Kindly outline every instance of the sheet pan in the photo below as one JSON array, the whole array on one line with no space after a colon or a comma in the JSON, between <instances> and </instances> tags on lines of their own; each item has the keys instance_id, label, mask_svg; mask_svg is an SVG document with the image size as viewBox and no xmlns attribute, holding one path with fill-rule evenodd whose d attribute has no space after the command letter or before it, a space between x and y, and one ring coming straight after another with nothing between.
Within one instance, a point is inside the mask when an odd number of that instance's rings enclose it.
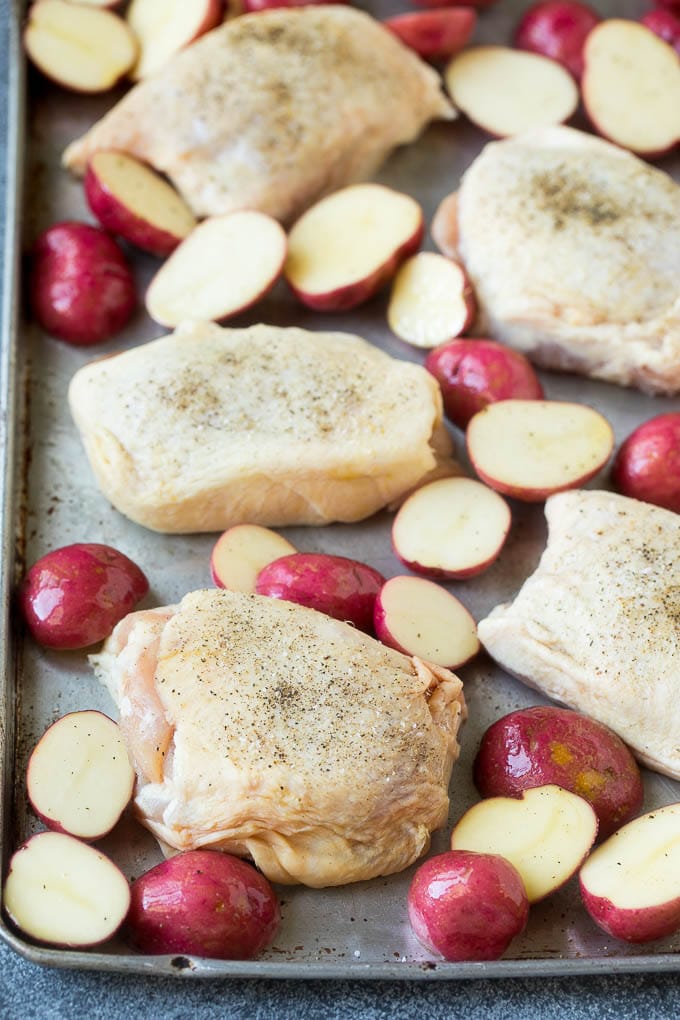
<instances>
[{"instance_id":1,"label":"sheet pan","mask_svg":"<svg viewBox=\"0 0 680 1020\"><path fill-rule=\"evenodd\" d=\"M215 536L160 536L129 523L110 507L96 487L68 413L64 394L72 373L92 357L139 343L163 332L140 312L121 336L93 351L75 349L42 335L25 317L21 299L21 256L40 229L61 218L89 219L80 184L59 169L60 150L110 105L113 97L87 98L67 94L25 71L20 42L21 3L13 4L11 19L10 129L7 152L6 230L0 376L0 434L3 458L1 607L3 680L0 692L1 840L2 874L17 843L42 827L27 806L24 776L28 754L45 727L65 712L83 707L114 711L107 694L95 683L83 652L51 653L26 640L12 608L12 592L24 566L53 547L76 541L102 541L120 548L139 562L152 582L147 606L176 601L187 591L210 583L208 561ZM120 939L88 952L33 946L2 919L0 935L18 952L36 963L69 968L196 977L452 979L680 970L680 935L640 948L614 941L598 930L582 909L574 881L546 902L533 907L529 926L500 962L451 964L431 958L410 932L404 905L413 867L401 875L333 890L280 889L284 923L274 945L255 962L228 962L179 957L146 957L132 953ZM395 153L378 179L419 197L428 222L440 198L455 188L460 175L486 139L465 121L431 126L418 144ZM451 782L451 821L477 799L471 781L471 764L481 733L492 720L513 709L542 700L482 657L461 671L470 711L462 736L462 755ZM512 536L498 563L476 580L449 585L479 620L496 603L511 596L538 561L545 537L542 507L514 504ZM281 286L238 325L260 321L356 331L396 357L421 361L422 355L398 341L386 328L384 295L354 313L334 316L304 312ZM679 399L657 399L573 377L543 374L549 397L578 400L600 408L611 420L619 440L652 414L680 409ZM360 525L283 531L300 550L321 551L363 559L389 576L402 571L389 546L389 515L382 514ZM152 838L128 815L101 845L132 878L162 858ZM477 40L504 41L527 2L504 1L480 16ZM680 799L680 784L645 772L645 809ZM602 15L640 16L646 4L597 2ZM157 262L139 254L134 263L141 293ZM395 0L378 0L366 7L381 16L401 9ZM434 835L432 853L447 847L448 829ZM680 158L660 163L680 177ZM590 487L610 485L605 472Z\"/></svg>"}]
</instances>

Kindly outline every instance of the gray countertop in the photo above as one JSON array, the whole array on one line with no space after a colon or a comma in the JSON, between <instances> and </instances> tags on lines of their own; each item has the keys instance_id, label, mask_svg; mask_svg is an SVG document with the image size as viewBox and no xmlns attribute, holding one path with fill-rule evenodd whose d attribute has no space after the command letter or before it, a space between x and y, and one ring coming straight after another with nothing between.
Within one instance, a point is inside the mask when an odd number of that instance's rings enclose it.
<instances>
[{"instance_id":1,"label":"gray countertop","mask_svg":"<svg viewBox=\"0 0 680 1020\"><path fill-rule=\"evenodd\" d=\"M233 1017L263 1018L296 1016L301 1020L355 1016L371 1018L424 1016L430 1018L457 1016L494 1018L537 1017L620 1017L671 1018L680 1014L680 981L678 976L648 974L613 977L554 978L448 982L423 980L418 982L277 981L215 980L189 981L180 977L167 979L43 968L26 961L0 941L0 1018L4 1020L40 1018L129 1017L143 1011L148 1018ZM1 27L0 56L0 133L0 173L5 171L7 47L4 35L8 20L8 3L0 0Z\"/></svg>"}]
</instances>

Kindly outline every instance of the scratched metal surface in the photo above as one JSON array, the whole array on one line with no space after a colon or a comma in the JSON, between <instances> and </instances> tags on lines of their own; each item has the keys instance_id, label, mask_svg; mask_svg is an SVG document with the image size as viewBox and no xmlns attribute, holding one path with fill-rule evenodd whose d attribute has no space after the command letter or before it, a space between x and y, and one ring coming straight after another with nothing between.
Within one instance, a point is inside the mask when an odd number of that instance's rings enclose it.
<instances>
[{"instance_id":1,"label":"scratched metal surface","mask_svg":"<svg viewBox=\"0 0 680 1020\"><path fill-rule=\"evenodd\" d=\"M58 167L62 148L108 108L113 99L71 96L29 73L26 88L16 29L21 5L16 3L12 81L13 127L8 149L8 241L5 262L0 408L4 458L2 611L4 683L0 695L1 826L3 875L15 846L41 826L27 806L24 779L27 757L44 728L65 712L88 707L114 712L107 693L95 682L83 652L50 653L25 640L11 610L11 590L23 566L55 547L77 541L101 541L122 549L142 566L153 586L144 606L177 601L186 591L211 583L208 562L215 536L164 536L149 532L121 517L98 492L68 412L65 395L69 379L90 358L138 344L163 332L140 311L122 335L93 351L75 349L43 335L22 316L20 255L44 226L66 218L91 220L79 184ZM256 961L245 963L136 955L117 939L93 951L58 950L31 945L2 920L0 934L19 953L36 962L63 967L204 977L241 977L443 979L680 970L680 935L640 948L616 942L598 930L581 906L575 881L532 910L529 925L500 962L451 964L432 958L411 935L404 903L413 868L400 875L332 890L282 889L283 923L274 945ZM486 141L481 132L462 121L432 126L417 144L394 154L378 178L420 199L428 222L439 200L456 186L462 172ZM482 731L501 714L542 700L482 657L461 671L470 712L461 736L462 753L451 782L451 823L477 798L471 782L471 763ZM542 507L514 504L512 535L498 562L479 578L449 585L478 620L500 601L511 596L538 561L545 539ZM422 355L393 337L385 324L385 295L352 313L332 317L302 310L281 285L238 325L261 321L319 329L340 327L360 334L396 357L422 361ZM387 513L361 524L284 530L299 549L357 557L389 575L403 572L391 550ZM662 411L680 409L680 400L652 398L575 377L542 374L548 396L592 403L608 416L620 440L640 422ZM101 845L132 879L162 858L152 838L128 815ZM478 41L505 41L527 2L502 2L480 16ZM680 784L645 772L646 809L680 799ZM595 4L602 14L639 16L647 5L632 2ZM157 263L152 257L133 256L141 294ZM365 5L380 16L400 9L392 0ZM432 853L447 848L448 829L434 835ZM680 176L680 159L661 163ZM607 487L605 472L590 487Z\"/></svg>"}]
</instances>

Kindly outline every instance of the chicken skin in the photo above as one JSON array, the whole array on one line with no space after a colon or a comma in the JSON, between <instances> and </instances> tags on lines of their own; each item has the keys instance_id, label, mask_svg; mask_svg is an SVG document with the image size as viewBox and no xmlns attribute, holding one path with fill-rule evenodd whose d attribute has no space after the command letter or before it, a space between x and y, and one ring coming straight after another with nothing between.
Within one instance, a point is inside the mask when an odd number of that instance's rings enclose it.
<instances>
[{"instance_id":1,"label":"chicken skin","mask_svg":"<svg viewBox=\"0 0 680 1020\"><path fill-rule=\"evenodd\" d=\"M552 496L545 505L549 531L548 544L536 571L524 584L511 603L498 606L478 626L479 637L488 652L503 668L543 693L607 725L625 741L645 766L680 780L680 713L677 706L680 687L680 557L680 516L672 512L616 494L600 491L574 491Z\"/></svg>"},{"instance_id":2,"label":"chicken skin","mask_svg":"<svg viewBox=\"0 0 680 1020\"><path fill-rule=\"evenodd\" d=\"M427 850L431 831L445 824L448 810L448 782L458 752L457 733L465 710L461 682L453 673L391 650L350 626L301 605L217 589L191 592L178 605L127 616L91 662L119 706L121 729L138 776L134 805L139 818L163 843L178 850L210 847L251 858L271 881L321 887L357 881L403 870Z\"/></svg>"},{"instance_id":3,"label":"chicken skin","mask_svg":"<svg viewBox=\"0 0 680 1020\"><path fill-rule=\"evenodd\" d=\"M274 526L359 521L401 497L426 478L459 471L452 458L452 442L443 423L441 392L432 376L420 366L394 359L357 336L260 325L245 329L225 329L208 322L192 322L163 338L80 368L68 388L71 410L102 491L118 510L145 527L168 533L218 531L242 522Z\"/></svg>"},{"instance_id":4,"label":"chicken skin","mask_svg":"<svg viewBox=\"0 0 680 1020\"><path fill-rule=\"evenodd\" d=\"M479 310L473 333L492 337L520 351L545 368L571 371L651 392L670 394L680 390L680 187L669 175L601 139L564 127L553 127L488 144L463 176L459 192L443 201L433 223L433 234L445 252L462 260L475 288Z\"/></svg>"},{"instance_id":5,"label":"chicken skin","mask_svg":"<svg viewBox=\"0 0 680 1020\"><path fill-rule=\"evenodd\" d=\"M370 15L347 6L331 5L269 10L231 19L178 54L160 71L137 85L100 121L65 151L64 164L82 174L91 156L100 149L120 150L148 163L168 176L198 217L244 208L256 208L288 223L318 198L340 187L372 175L394 147L413 141L432 118L453 118L454 110L441 91L439 76Z\"/></svg>"}]
</instances>

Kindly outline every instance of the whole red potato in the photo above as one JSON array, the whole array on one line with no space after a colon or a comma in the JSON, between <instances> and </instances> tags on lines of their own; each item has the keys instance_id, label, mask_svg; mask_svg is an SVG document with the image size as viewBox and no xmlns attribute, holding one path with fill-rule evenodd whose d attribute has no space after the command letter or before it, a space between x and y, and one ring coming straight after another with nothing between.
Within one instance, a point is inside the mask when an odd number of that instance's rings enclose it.
<instances>
[{"instance_id":1,"label":"whole red potato","mask_svg":"<svg viewBox=\"0 0 680 1020\"><path fill-rule=\"evenodd\" d=\"M670 412L653 418L636 428L620 446L612 468L612 478L615 488L624 495L680 513L680 412Z\"/></svg>"},{"instance_id":2,"label":"whole red potato","mask_svg":"<svg viewBox=\"0 0 680 1020\"><path fill-rule=\"evenodd\" d=\"M504 858L498 855L461 850L453 850L431 858L418 868L410 886L408 896L408 914L412 929L420 942L430 950L453 962L494 960L501 957L514 937L521 933L528 919L529 905L523 881L514 866Z\"/></svg>"},{"instance_id":3,"label":"whole red potato","mask_svg":"<svg viewBox=\"0 0 680 1020\"><path fill-rule=\"evenodd\" d=\"M336 619L353 623L359 629L370 633L373 629L374 609L377 597L386 579L376 570L365 564L349 558L317 553L294 553L276 559L263 568L257 575L255 593L293 602L324 613Z\"/></svg>"},{"instance_id":4,"label":"whole red potato","mask_svg":"<svg viewBox=\"0 0 680 1020\"><path fill-rule=\"evenodd\" d=\"M99 228L83 223L70 221L55 224L40 235L34 245L30 281L30 298L34 315L45 331L58 338L78 346L97 344L116 334L128 321L136 305L135 285L130 268L121 250L111 236Z\"/></svg>"},{"instance_id":5,"label":"whole red potato","mask_svg":"<svg viewBox=\"0 0 680 1020\"><path fill-rule=\"evenodd\" d=\"M95 543L77 543L50 551L31 567L25 576L18 593L20 608L33 637L42 645L56 649L75 649L87 647L107 637L122 618L129 613L146 594L149 588L147 578L137 565L124 554L109 546Z\"/></svg>"},{"instance_id":6,"label":"whole red potato","mask_svg":"<svg viewBox=\"0 0 680 1020\"><path fill-rule=\"evenodd\" d=\"M542 399L544 394L541 384L533 368L525 356L494 341L483 339L470 340L457 338L431 351L425 361L425 368L438 380L442 393L445 412L450 420L464 430L472 416L490 404L504 399Z\"/></svg>"},{"instance_id":7,"label":"whole red potato","mask_svg":"<svg viewBox=\"0 0 680 1020\"><path fill-rule=\"evenodd\" d=\"M149 954L180 953L218 959L245 960L255 957L273 940L280 923L280 908L275 892L267 879L248 863L235 857L212 850L195 850L179 854L155 866L134 881L131 888L131 903L124 930L127 938L136 949Z\"/></svg>"},{"instance_id":8,"label":"whole red potato","mask_svg":"<svg viewBox=\"0 0 680 1020\"><path fill-rule=\"evenodd\" d=\"M677 14L672 13L673 8L665 9L659 7L654 9L645 15L641 20L644 25L675 49L680 55L680 2L677 6Z\"/></svg>"},{"instance_id":9,"label":"whole red potato","mask_svg":"<svg viewBox=\"0 0 680 1020\"><path fill-rule=\"evenodd\" d=\"M589 802L597 815L599 839L605 838L637 814L642 804L643 786L640 771L630 750L608 727L576 712L555 706L536 706L512 712L493 723L483 734L473 768L474 781L482 797L519 796L524 790L554 784L578 795Z\"/></svg>"},{"instance_id":10,"label":"whole red potato","mask_svg":"<svg viewBox=\"0 0 680 1020\"><path fill-rule=\"evenodd\" d=\"M524 13L516 29L514 40L515 46L555 60L568 70L579 81L583 71L583 44L589 32L601 19L600 15L588 5L572 0L547 0L535 4Z\"/></svg>"}]
</instances>

